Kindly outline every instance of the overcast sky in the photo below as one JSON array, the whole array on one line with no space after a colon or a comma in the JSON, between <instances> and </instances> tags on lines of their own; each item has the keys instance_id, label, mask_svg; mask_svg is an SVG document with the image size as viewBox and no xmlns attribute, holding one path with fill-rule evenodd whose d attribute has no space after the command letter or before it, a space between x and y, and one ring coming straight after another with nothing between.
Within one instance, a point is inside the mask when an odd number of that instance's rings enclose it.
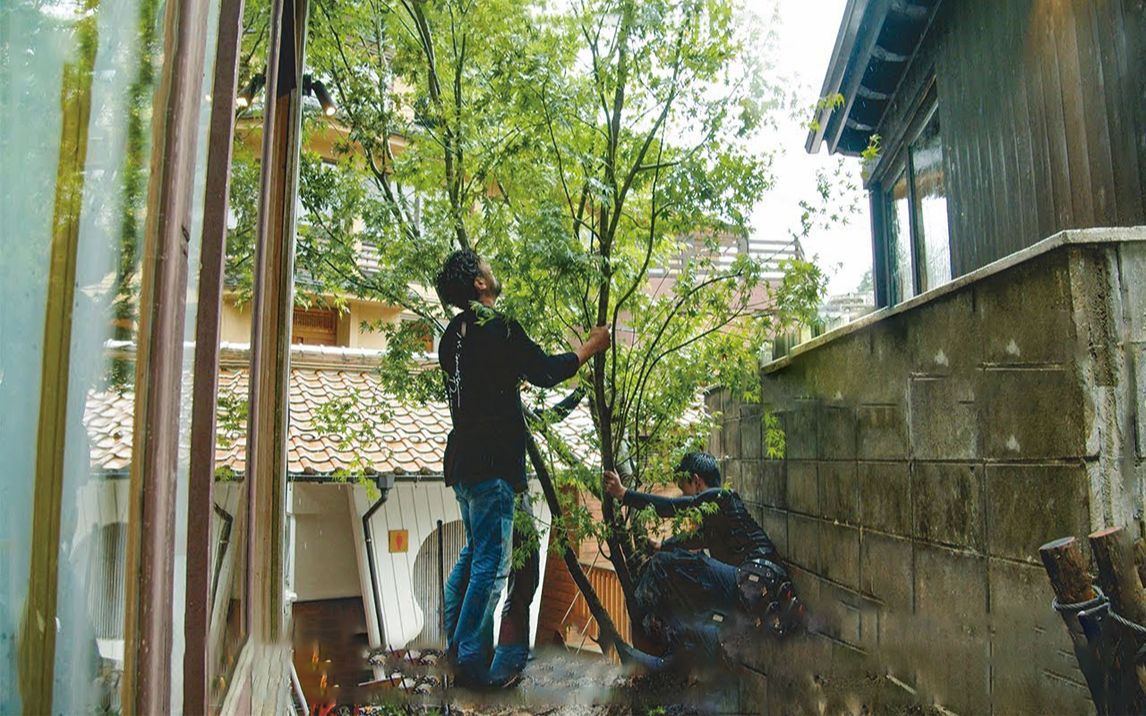
<instances>
[{"instance_id":1,"label":"overcast sky","mask_svg":"<svg viewBox=\"0 0 1146 716\"><path fill-rule=\"evenodd\" d=\"M847 0L774 0L779 4L781 25L778 29L777 69L781 75L795 77L805 106L812 106L818 98ZM808 155L804 148L807 129L795 120L782 123L780 132L765 136L764 141L780 150L772 169L777 183L753 213L753 225L757 234L771 238L784 238L789 229L799 228L800 209L798 202L813 195L817 167L834 169L839 158L830 156L823 147L818 155ZM829 275L829 295L848 292L855 288L871 265L871 244L869 212L865 194L860 204L860 214L853 216L848 225L814 233L804 243L805 252ZM848 158L847 162L858 186L859 160ZM745 2L751 8L752 0Z\"/></svg>"}]
</instances>

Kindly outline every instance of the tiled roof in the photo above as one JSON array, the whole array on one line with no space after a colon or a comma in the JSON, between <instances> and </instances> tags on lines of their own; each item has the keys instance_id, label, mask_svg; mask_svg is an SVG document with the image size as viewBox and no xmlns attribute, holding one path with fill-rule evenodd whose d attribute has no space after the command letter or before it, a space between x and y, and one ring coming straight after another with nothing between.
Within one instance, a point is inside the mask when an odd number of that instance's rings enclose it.
<instances>
[{"instance_id":1,"label":"tiled roof","mask_svg":"<svg viewBox=\"0 0 1146 716\"><path fill-rule=\"evenodd\" d=\"M330 475L340 470L362 473L440 475L446 438L450 428L449 408L443 403L408 405L400 403L385 392L374 369L379 353L366 350L294 347L289 392L290 417L287 449L289 473L296 476ZM89 394L85 416L91 447L92 468L101 471L120 471L130 469L134 392L105 391ZM217 467L243 472L245 459L248 376L245 346L223 346L219 382L219 424L216 457ZM591 445L592 419L584 403L555 428L581 462L595 458ZM542 400L553 402L563 396L535 392L525 396L527 405Z\"/></svg>"}]
</instances>

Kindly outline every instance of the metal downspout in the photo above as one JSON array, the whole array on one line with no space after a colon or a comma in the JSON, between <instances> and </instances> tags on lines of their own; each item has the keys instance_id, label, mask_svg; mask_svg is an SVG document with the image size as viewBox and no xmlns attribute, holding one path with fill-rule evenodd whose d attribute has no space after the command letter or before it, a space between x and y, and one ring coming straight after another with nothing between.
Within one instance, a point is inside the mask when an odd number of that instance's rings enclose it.
<instances>
[{"instance_id":1,"label":"metal downspout","mask_svg":"<svg viewBox=\"0 0 1146 716\"><path fill-rule=\"evenodd\" d=\"M395 482L392 475L386 476L379 476L377 483L381 494L378 500L374 502L362 517L362 525L370 580L371 594L379 636L379 646L383 646L386 642L382 610L380 603L377 570L373 548L373 537L370 525L370 517L387 501L389 492Z\"/></svg>"}]
</instances>

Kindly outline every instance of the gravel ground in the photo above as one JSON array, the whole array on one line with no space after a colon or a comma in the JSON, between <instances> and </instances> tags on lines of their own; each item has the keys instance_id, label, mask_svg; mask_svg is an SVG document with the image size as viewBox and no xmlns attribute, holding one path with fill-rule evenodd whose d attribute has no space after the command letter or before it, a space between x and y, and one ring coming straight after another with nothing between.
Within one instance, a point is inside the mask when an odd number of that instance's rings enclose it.
<instances>
[{"instance_id":1,"label":"gravel ground","mask_svg":"<svg viewBox=\"0 0 1146 716\"><path fill-rule=\"evenodd\" d=\"M403 668L407 684L419 683L421 694L408 689L392 688L375 691L378 713L437 714L445 712L447 702L451 716L526 716L620 716L628 714L678 716L725 710L718 708L705 708L705 701L711 701L713 683L702 679L666 676L632 676L622 667L598 655L580 653L559 647L538 649L525 669L522 681L512 689L488 693L480 693L454 688L443 691L440 685L440 670L436 665L420 666L391 659L387 665ZM735 696L735 681L731 688Z\"/></svg>"}]
</instances>

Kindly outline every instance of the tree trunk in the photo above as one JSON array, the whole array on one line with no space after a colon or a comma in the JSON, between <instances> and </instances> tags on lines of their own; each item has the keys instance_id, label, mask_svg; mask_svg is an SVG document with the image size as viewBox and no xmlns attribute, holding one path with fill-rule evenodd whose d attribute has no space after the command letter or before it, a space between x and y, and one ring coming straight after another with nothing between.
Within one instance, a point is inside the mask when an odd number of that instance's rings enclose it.
<instances>
[{"instance_id":1,"label":"tree trunk","mask_svg":"<svg viewBox=\"0 0 1146 716\"><path fill-rule=\"evenodd\" d=\"M580 564L572 547L567 544L563 547L562 556L573 580L584 597L591 614L599 625L599 635L598 642L603 651L616 648L616 643L623 643L609 614L600 601ZM532 433L527 433L527 451L536 474L540 482L555 523L562 515L562 511L549 473ZM618 656L625 660L624 652L617 649Z\"/></svg>"}]
</instances>

